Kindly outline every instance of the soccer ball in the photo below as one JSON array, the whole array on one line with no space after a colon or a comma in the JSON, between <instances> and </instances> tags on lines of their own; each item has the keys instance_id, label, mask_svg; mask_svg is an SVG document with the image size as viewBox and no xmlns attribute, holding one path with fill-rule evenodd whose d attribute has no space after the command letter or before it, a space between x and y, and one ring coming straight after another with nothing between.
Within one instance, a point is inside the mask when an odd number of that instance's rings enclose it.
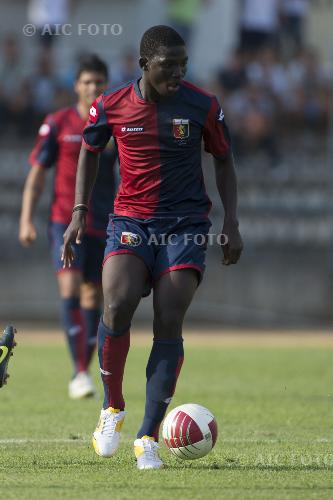
<instances>
[{"instance_id":1,"label":"soccer ball","mask_svg":"<svg viewBox=\"0 0 333 500\"><path fill-rule=\"evenodd\" d=\"M163 424L163 438L167 446L172 453L179 458L186 460L192 460L204 457L211 451L216 442L218 432L217 423L213 414L206 408L197 404L184 404L173 409L166 417Z\"/></svg>"}]
</instances>

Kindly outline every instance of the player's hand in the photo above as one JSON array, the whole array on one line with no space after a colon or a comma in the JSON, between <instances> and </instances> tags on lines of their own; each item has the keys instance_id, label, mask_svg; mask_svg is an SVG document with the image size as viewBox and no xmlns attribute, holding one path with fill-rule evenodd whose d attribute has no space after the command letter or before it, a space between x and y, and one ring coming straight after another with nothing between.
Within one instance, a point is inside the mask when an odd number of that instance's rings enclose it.
<instances>
[{"instance_id":1,"label":"player's hand","mask_svg":"<svg viewBox=\"0 0 333 500\"><path fill-rule=\"evenodd\" d=\"M36 229L34 225L31 221L20 221L19 234L19 240L22 245L22 246L27 247L31 246L31 244L35 241L37 237L37 233Z\"/></svg>"},{"instance_id":2,"label":"player's hand","mask_svg":"<svg viewBox=\"0 0 333 500\"><path fill-rule=\"evenodd\" d=\"M71 267L72 263L74 259L74 253L71 245L72 241L80 245L86 229L86 217L85 212L81 211L77 211L73 213L71 222L63 235L64 239L64 243L62 251L61 259L63 263L63 268Z\"/></svg>"},{"instance_id":3,"label":"player's hand","mask_svg":"<svg viewBox=\"0 0 333 500\"><path fill-rule=\"evenodd\" d=\"M237 263L241 255L243 248L243 244L241 236L238 227L238 222L225 220L222 232L226 237L226 244L222 246L223 256L223 264L228 266Z\"/></svg>"}]
</instances>

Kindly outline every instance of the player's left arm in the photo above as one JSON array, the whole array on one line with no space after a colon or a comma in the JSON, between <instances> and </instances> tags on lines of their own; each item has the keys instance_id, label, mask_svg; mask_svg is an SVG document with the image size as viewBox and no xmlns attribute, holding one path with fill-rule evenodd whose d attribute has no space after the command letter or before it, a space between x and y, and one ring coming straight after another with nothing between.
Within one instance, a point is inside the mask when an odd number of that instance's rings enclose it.
<instances>
[{"instance_id":1,"label":"player's left arm","mask_svg":"<svg viewBox=\"0 0 333 500\"><path fill-rule=\"evenodd\" d=\"M212 97L211 106L205 123L203 135L205 147L205 150L213 155L214 159L216 183L224 209L224 220L222 232L227 237L225 243L222 247L224 257L223 262L225 265L236 264L240 257L243 247L242 239L239 230L239 226L237 214L237 181L234 160L232 152L230 138L223 111L216 98Z\"/></svg>"},{"instance_id":2,"label":"player's left arm","mask_svg":"<svg viewBox=\"0 0 333 500\"><path fill-rule=\"evenodd\" d=\"M227 238L222 247L224 258L223 262L225 265L236 264L240 258L243 248L242 239L239 230L239 225L237 215L237 181L233 156L231 151L225 158L214 158L216 184L219 192L224 209L225 214L222 232Z\"/></svg>"}]
</instances>

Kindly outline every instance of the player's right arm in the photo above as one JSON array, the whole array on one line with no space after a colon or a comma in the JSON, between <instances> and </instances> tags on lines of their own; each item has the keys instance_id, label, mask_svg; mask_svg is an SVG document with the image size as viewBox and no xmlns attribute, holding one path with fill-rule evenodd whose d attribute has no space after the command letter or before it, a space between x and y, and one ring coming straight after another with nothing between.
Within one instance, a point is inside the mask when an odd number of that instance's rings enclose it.
<instances>
[{"instance_id":1,"label":"player's right arm","mask_svg":"<svg viewBox=\"0 0 333 500\"><path fill-rule=\"evenodd\" d=\"M34 213L39 199L44 189L46 172L44 168L37 164L33 166L29 173L25 182L22 199L22 204L19 228L19 239L22 245L26 247L30 246L36 239L37 233L33 220Z\"/></svg>"},{"instance_id":2,"label":"player's right arm","mask_svg":"<svg viewBox=\"0 0 333 500\"><path fill-rule=\"evenodd\" d=\"M36 240L37 234L33 219L36 207L39 199L44 189L45 183L46 171L55 163L57 156L57 147L56 126L51 115L45 118L45 120L39 130L38 137L35 146L30 155L29 161L32 167L25 182L22 199L22 203L19 227L19 239L22 245L28 247Z\"/></svg>"},{"instance_id":3,"label":"player's right arm","mask_svg":"<svg viewBox=\"0 0 333 500\"><path fill-rule=\"evenodd\" d=\"M72 219L64 234L64 243L62 255L63 267L70 267L74 259L74 255L71 245L72 241L80 244L86 228L86 216L88 209L89 202L93 187L97 176L99 163L99 153L103 151L109 142L112 132L111 128L108 124L104 110L103 96L100 96L93 104L90 110L89 119L83 132L83 139L77 167L75 195L75 202L72 215Z\"/></svg>"},{"instance_id":4,"label":"player's right arm","mask_svg":"<svg viewBox=\"0 0 333 500\"><path fill-rule=\"evenodd\" d=\"M74 254L71 245L74 241L78 244L80 244L86 228L86 214L88 210L89 200L98 172L99 158L99 154L88 150L82 145L80 152L78 163L76 178L75 201L72 215L72 219L64 234L64 244L61 259L63 262L63 267L70 267L74 259Z\"/></svg>"}]
</instances>

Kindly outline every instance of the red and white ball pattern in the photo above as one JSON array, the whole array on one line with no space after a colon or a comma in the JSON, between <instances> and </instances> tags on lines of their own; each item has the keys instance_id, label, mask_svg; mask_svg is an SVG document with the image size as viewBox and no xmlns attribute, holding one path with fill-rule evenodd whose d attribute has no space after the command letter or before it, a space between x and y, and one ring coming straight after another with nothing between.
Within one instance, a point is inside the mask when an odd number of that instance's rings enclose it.
<instances>
[{"instance_id":1,"label":"red and white ball pattern","mask_svg":"<svg viewBox=\"0 0 333 500\"><path fill-rule=\"evenodd\" d=\"M208 454L212 449L216 442L218 432L217 423L213 414L207 409L202 406L195 404L184 404L173 409L166 417L164 421L162 434L165 442L170 451L179 458L186 460L191 460L201 458Z\"/></svg>"}]
</instances>

